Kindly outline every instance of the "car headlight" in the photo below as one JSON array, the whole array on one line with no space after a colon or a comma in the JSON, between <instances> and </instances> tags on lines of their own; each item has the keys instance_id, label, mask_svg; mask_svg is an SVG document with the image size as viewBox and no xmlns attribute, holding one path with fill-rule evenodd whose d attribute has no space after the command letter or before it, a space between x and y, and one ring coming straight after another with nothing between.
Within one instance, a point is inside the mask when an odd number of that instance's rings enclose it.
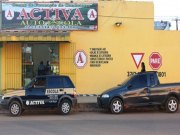
<instances>
[{"instance_id":1,"label":"car headlight","mask_svg":"<svg viewBox=\"0 0 180 135\"><path fill-rule=\"evenodd\" d=\"M4 100L5 96L2 96L2 100Z\"/></svg>"},{"instance_id":2,"label":"car headlight","mask_svg":"<svg viewBox=\"0 0 180 135\"><path fill-rule=\"evenodd\" d=\"M102 98L109 98L109 94L104 94L103 93Z\"/></svg>"}]
</instances>

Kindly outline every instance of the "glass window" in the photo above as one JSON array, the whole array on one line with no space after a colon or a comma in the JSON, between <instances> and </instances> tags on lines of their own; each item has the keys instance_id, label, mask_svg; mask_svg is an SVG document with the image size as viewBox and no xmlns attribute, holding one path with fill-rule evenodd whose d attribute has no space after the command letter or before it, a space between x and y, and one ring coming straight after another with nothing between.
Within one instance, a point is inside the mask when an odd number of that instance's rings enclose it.
<instances>
[{"instance_id":1,"label":"glass window","mask_svg":"<svg viewBox=\"0 0 180 135\"><path fill-rule=\"evenodd\" d=\"M152 87L160 84L160 83L156 74L150 74L150 86Z\"/></svg>"},{"instance_id":2,"label":"glass window","mask_svg":"<svg viewBox=\"0 0 180 135\"><path fill-rule=\"evenodd\" d=\"M71 81L68 77L63 77L64 88L74 88L74 86Z\"/></svg>"},{"instance_id":3,"label":"glass window","mask_svg":"<svg viewBox=\"0 0 180 135\"><path fill-rule=\"evenodd\" d=\"M33 78L38 75L44 75L55 74L59 74L59 44L58 44L54 42L27 42L22 45L22 82L23 86L26 86L32 79ZM41 63L43 64L40 64ZM45 68L42 68L43 67Z\"/></svg>"},{"instance_id":4,"label":"glass window","mask_svg":"<svg viewBox=\"0 0 180 135\"><path fill-rule=\"evenodd\" d=\"M153 74L150 74L150 85L151 87L155 85L155 81L154 76Z\"/></svg>"},{"instance_id":5,"label":"glass window","mask_svg":"<svg viewBox=\"0 0 180 135\"><path fill-rule=\"evenodd\" d=\"M145 75L141 75L137 76L134 78L133 79L131 82L132 87L133 89L138 88L148 87L147 86L147 76Z\"/></svg>"},{"instance_id":6,"label":"glass window","mask_svg":"<svg viewBox=\"0 0 180 135\"><path fill-rule=\"evenodd\" d=\"M34 83L34 87L45 87L46 85L46 78L44 77L39 77L41 78L37 78Z\"/></svg>"},{"instance_id":7,"label":"glass window","mask_svg":"<svg viewBox=\"0 0 180 135\"><path fill-rule=\"evenodd\" d=\"M49 77L48 82L48 88L63 88L63 83L62 78L58 77Z\"/></svg>"}]
</instances>

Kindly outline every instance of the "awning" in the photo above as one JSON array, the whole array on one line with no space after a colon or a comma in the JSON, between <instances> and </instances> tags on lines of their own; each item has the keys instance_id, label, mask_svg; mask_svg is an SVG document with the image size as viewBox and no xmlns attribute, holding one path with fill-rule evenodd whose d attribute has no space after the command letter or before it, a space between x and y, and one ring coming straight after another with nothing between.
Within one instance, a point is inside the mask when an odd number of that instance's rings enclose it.
<instances>
[{"instance_id":1,"label":"awning","mask_svg":"<svg viewBox=\"0 0 180 135\"><path fill-rule=\"evenodd\" d=\"M70 42L70 32L68 31L1 31L0 34L0 42L7 41L59 41Z\"/></svg>"}]
</instances>

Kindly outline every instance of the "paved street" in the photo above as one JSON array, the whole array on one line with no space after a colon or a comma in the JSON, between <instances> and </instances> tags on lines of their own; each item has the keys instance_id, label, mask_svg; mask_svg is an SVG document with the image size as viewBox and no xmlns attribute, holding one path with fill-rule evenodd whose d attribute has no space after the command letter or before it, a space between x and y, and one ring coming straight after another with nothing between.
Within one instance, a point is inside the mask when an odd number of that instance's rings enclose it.
<instances>
[{"instance_id":1,"label":"paved street","mask_svg":"<svg viewBox=\"0 0 180 135\"><path fill-rule=\"evenodd\" d=\"M161 112L151 111L149 112L134 112L126 113L119 115L114 115L107 113L93 112L89 112L73 113L68 116L63 116L55 114L45 114L41 115L37 114L25 114L20 117L11 117L6 114L0 114L0 134L3 135L111 135L168 135L178 135L180 132L180 113L170 114Z\"/></svg>"}]
</instances>

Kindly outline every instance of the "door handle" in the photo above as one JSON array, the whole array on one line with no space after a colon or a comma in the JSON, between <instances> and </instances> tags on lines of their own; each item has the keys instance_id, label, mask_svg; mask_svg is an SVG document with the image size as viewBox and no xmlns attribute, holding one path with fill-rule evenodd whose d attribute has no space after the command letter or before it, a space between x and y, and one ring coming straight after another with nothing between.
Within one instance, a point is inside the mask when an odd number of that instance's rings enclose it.
<instances>
[{"instance_id":1,"label":"door handle","mask_svg":"<svg viewBox=\"0 0 180 135\"><path fill-rule=\"evenodd\" d=\"M147 94L148 93L149 95L150 91L149 88L144 88L144 92L145 90Z\"/></svg>"},{"instance_id":2,"label":"door handle","mask_svg":"<svg viewBox=\"0 0 180 135\"><path fill-rule=\"evenodd\" d=\"M63 89L60 89L60 91L63 91Z\"/></svg>"}]
</instances>

